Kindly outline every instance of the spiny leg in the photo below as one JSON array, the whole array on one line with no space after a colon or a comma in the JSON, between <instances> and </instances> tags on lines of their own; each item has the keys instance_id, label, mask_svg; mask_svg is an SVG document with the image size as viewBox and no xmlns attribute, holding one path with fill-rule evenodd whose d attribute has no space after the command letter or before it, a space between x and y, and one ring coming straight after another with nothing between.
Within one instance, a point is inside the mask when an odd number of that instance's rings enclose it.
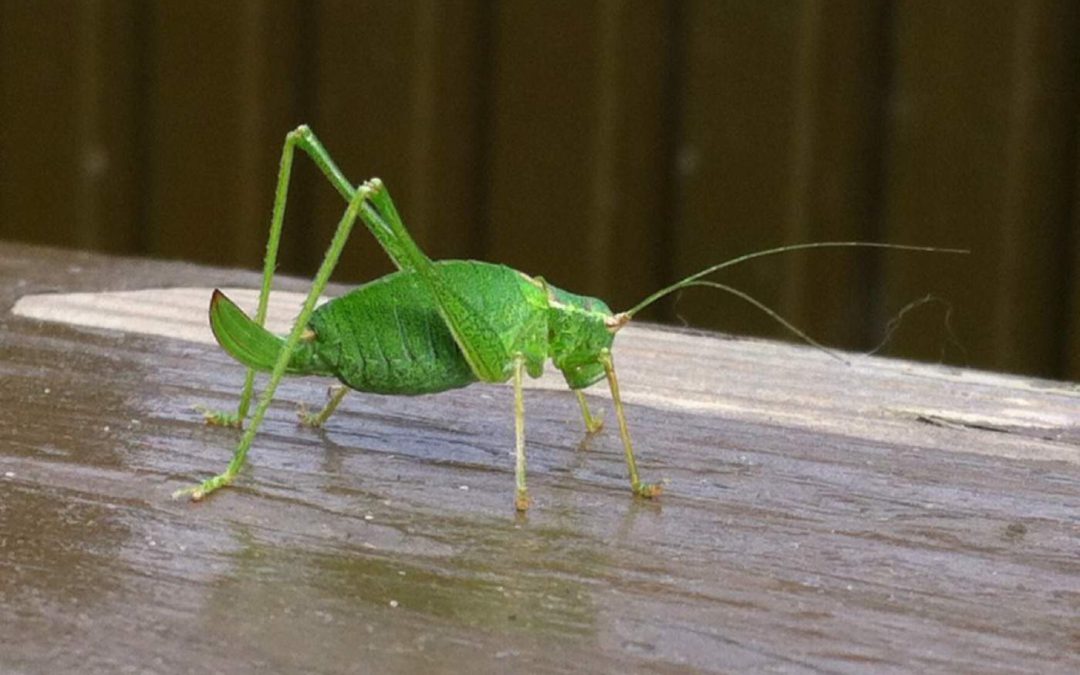
<instances>
[{"instance_id":1,"label":"spiny leg","mask_svg":"<svg viewBox=\"0 0 1080 675\"><path fill-rule=\"evenodd\" d=\"M199 500L214 491L231 483L243 465L257 430L265 416L277 387L308 323L317 301L327 285L354 224L362 204L369 197L372 188L365 183L355 194L341 220L299 315L277 359L266 387L262 393L255 408L250 425L245 431L230 463L224 472L205 481L199 485L177 491L174 497L189 493L193 500Z\"/></svg>"},{"instance_id":2,"label":"spiny leg","mask_svg":"<svg viewBox=\"0 0 1080 675\"><path fill-rule=\"evenodd\" d=\"M271 289L285 213L292 166L296 147L304 151L320 169L335 188L347 201L352 201L356 193L320 142L305 124L287 134L280 161L270 228L264 260L262 285L254 320L260 326L264 325L267 312L268 298ZM204 406L195 406L202 412L208 424L241 428L249 412L255 378L255 370L248 368L236 412L210 409Z\"/></svg>"},{"instance_id":3,"label":"spiny leg","mask_svg":"<svg viewBox=\"0 0 1080 675\"><path fill-rule=\"evenodd\" d=\"M525 360L523 355L514 355L513 364L513 379L515 403L514 410L515 414L516 464L515 470L516 482L516 491L515 506L518 511L523 512L529 508L531 501L528 495L526 484L526 467L524 421L523 378Z\"/></svg>"},{"instance_id":4,"label":"spiny leg","mask_svg":"<svg viewBox=\"0 0 1080 675\"><path fill-rule=\"evenodd\" d=\"M306 408L302 408L299 414L302 425L317 428L322 426L335 410L349 391L347 387L342 385L331 388L330 400L318 413L309 413Z\"/></svg>"},{"instance_id":5,"label":"spiny leg","mask_svg":"<svg viewBox=\"0 0 1080 675\"><path fill-rule=\"evenodd\" d=\"M601 352L599 359L605 370L609 384L619 425L620 433L624 447L632 489L635 495L647 498L651 498L659 495L664 487L660 483L647 484L640 481L631 441L620 396L618 383L610 351L605 349Z\"/></svg>"},{"instance_id":6,"label":"spiny leg","mask_svg":"<svg viewBox=\"0 0 1080 675\"><path fill-rule=\"evenodd\" d=\"M599 417L594 417L591 413L588 407L587 402L583 394L580 390L573 390L576 396L580 406L586 428L587 434L591 435L599 431L603 428L603 419Z\"/></svg>"}]
</instances>

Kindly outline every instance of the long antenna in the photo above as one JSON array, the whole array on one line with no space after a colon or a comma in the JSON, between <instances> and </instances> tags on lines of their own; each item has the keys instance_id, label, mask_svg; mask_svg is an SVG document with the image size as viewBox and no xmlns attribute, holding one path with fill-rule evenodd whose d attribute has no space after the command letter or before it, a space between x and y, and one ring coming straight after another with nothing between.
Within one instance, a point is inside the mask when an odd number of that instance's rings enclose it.
<instances>
[{"instance_id":1,"label":"long antenna","mask_svg":"<svg viewBox=\"0 0 1080 675\"><path fill-rule=\"evenodd\" d=\"M687 283L684 287L701 286L712 287L729 293L744 300L759 309L794 334L813 347L821 351L830 357L849 366L849 362L830 349L824 346L760 301L746 293L736 288L721 283L708 280L694 280Z\"/></svg>"},{"instance_id":2,"label":"long antenna","mask_svg":"<svg viewBox=\"0 0 1080 675\"><path fill-rule=\"evenodd\" d=\"M821 248L876 248L909 251L966 254L971 252L965 249L945 248L869 242L846 241L842 242L821 242L787 245L746 254L704 269L653 293L629 310L615 316L623 317L618 324L623 325L639 311L671 293L696 284L701 278L723 269L754 259L788 252ZM733 291L735 290L725 286L725 290Z\"/></svg>"}]
</instances>

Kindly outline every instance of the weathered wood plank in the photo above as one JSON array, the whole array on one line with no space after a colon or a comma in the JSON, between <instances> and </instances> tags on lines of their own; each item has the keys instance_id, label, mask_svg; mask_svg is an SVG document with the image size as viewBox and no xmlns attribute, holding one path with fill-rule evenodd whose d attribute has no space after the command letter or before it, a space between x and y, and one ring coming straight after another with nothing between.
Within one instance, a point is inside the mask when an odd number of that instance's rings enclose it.
<instances>
[{"instance_id":1,"label":"weathered wood plank","mask_svg":"<svg viewBox=\"0 0 1080 675\"><path fill-rule=\"evenodd\" d=\"M237 433L203 426L192 404L229 405L243 372L216 349L194 342L31 319L11 313L18 298L49 292L95 292L206 285L254 286L254 274L0 245L0 620L4 637L0 668L28 672L115 672L121 669L348 672L394 669L499 671L682 670L1073 672L1080 666L1080 393L1072 385L856 356L846 366L811 350L714 335L629 327L615 347L644 473L670 481L659 503L636 502L628 495L618 439L609 429L583 442L575 404L554 379L526 396L534 508L524 520L512 515L511 392L505 387L477 386L437 396L398 398L352 395L322 432L296 428L294 406L322 398L323 381L286 382L238 486L198 505L170 500L169 492L223 466ZM303 290L303 282L283 280L284 290Z\"/></svg>"}]
</instances>

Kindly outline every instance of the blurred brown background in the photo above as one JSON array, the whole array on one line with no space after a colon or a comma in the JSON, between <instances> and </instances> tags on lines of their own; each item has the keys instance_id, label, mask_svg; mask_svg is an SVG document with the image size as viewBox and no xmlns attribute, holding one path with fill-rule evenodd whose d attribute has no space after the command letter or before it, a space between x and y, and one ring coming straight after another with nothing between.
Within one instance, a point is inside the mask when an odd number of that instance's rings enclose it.
<instances>
[{"instance_id":1,"label":"blurred brown background","mask_svg":"<svg viewBox=\"0 0 1080 675\"><path fill-rule=\"evenodd\" d=\"M877 343L905 304L930 294L947 299L908 312L884 353L1049 376L1080 379L1080 145L1080 7L1075 0L823 1L799 0L391 1L341 2L266 1L0 0L0 238L257 268L262 257L281 142L287 130L307 121L355 183L376 174L386 180L410 229L432 257L469 257L500 261L623 309L661 285L721 259L782 243L851 239L971 248L967 257L875 251L814 252L760 260L721 278L765 301L824 343L862 350ZM344 206L306 159L298 160L281 268L300 275L313 272ZM783 331L740 300L697 289L649 316L746 334L781 335ZM335 278L363 281L390 270L385 254L359 229Z\"/></svg>"}]
</instances>

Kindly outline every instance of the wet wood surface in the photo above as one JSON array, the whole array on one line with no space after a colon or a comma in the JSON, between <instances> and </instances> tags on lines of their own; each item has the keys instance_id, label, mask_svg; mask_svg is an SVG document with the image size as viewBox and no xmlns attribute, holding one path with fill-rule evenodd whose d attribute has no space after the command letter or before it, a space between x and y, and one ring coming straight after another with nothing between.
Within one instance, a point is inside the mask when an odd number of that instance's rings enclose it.
<instances>
[{"instance_id":1,"label":"wet wood surface","mask_svg":"<svg viewBox=\"0 0 1080 675\"><path fill-rule=\"evenodd\" d=\"M659 502L631 498L618 437L612 427L586 439L574 398L549 374L525 393L533 509L523 518L513 514L512 393L508 387L481 385L433 396L398 398L351 394L322 431L297 427L295 409L325 400L326 380L286 380L237 485L199 504L171 499L172 492L223 468L239 435L235 430L206 427L193 405L232 406L244 372L218 349L177 330L168 337L137 329L147 308L132 303L130 330L74 325L74 311L49 320L25 316L32 297L70 293L258 285L253 273L0 244L0 643L0 670L7 672L308 672L451 671L1080 672L1080 390L1074 385L855 355L845 365L809 349L721 335L631 326L616 339L616 359L643 475L668 482ZM595 386L589 399L610 418L609 399ZM180 303L166 299L162 311L186 315ZM283 290L305 290L304 281L282 280Z\"/></svg>"}]
</instances>

